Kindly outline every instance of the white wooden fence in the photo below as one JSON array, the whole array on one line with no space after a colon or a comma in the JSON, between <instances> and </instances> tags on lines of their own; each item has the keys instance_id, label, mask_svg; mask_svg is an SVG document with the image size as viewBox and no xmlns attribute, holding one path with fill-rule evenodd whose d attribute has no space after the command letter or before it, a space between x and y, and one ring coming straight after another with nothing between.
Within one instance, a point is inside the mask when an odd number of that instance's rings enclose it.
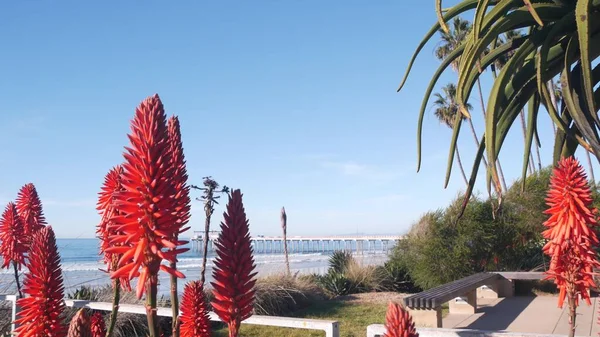
<instances>
[{"instance_id":1,"label":"white wooden fence","mask_svg":"<svg viewBox=\"0 0 600 337\"><path fill-rule=\"evenodd\" d=\"M246 324L268 326L324 331L326 337L339 337L339 324L337 321L308 319L285 317L269 316L253 315L241 323ZM106 302L95 302L80 300L65 300L66 307L76 308L85 308L102 311L112 311L112 303ZM141 314L146 315L146 308L141 305L119 304L119 312L126 313ZM12 317L14 323L18 310L16 304L16 295L0 295L0 301L12 301ZM171 308L162 307L157 309L157 315L164 317L171 317L172 313ZM221 321L215 313L210 312L209 317L211 321ZM13 322L11 329L14 330L15 326Z\"/></svg>"}]
</instances>

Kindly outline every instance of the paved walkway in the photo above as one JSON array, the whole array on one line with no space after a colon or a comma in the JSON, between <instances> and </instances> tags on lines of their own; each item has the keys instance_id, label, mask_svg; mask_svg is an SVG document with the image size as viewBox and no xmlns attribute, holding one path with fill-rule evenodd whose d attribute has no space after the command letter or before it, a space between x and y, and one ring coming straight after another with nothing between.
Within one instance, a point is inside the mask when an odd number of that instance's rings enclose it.
<instances>
[{"instance_id":1,"label":"paved walkway","mask_svg":"<svg viewBox=\"0 0 600 337\"><path fill-rule=\"evenodd\" d=\"M568 321L568 307L566 303L563 309L557 308L557 296L539 296L537 297L520 297L493 299L478 299L478 312L473 315L467 315L449 314L443 319L443 328L465 328L485 330L502 330L514 332L556 334L567 335L569 326ZM585 302L580 303L577 312L576 326L576 336L598 336L600 329L598 322L598 313L599 307L598 298L592 298L592 305L588 306Z\"/></svg>"}]
</instances>

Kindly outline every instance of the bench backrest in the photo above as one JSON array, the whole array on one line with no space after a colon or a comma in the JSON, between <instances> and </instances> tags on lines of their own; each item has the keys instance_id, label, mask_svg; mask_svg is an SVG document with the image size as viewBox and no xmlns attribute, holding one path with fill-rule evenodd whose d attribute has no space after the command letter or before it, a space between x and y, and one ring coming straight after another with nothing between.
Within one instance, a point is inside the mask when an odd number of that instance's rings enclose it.
<instances>
[{"instance_id":1,"label":"bench backrest","mask_svg":"<svg viewBox=\"0 0 600 337\"><path fill-rule=\"evenodd\" d=\"M477 288L490 283L502 277L496 273L478 273L425 291L406 297L403 299L405 306L414 309L434 309L455 298L463 295L470 291L476 290Z\"/></svg>"}]
</instances>

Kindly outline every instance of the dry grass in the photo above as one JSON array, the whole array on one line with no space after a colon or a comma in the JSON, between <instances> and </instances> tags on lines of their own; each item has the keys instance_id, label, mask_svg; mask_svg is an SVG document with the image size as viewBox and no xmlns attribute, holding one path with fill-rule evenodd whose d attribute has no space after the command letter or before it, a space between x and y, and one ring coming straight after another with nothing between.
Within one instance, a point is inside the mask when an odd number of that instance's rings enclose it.
<instances>
[{"instance_id":1,"label":"dry grass","mask_svg":"<svg viewBox=\"0 0 600 337\"><path fill-rule=\"evenodd\" d=\"M320 300L324 299L323 291L308 277L288 276L285 274L277 274L258 279L256 286L256 290L255 313L262 315L284 315L305 307Z\"/></svg>"},{"instance_id":2,"label":"dry grass","mask_svg":"<svg viewBox=\"0 0 600 337\"><path fill-rule=\"evenodd\" d=\"M348 265L344 274L344 275L350 282L354 290L350 293L378 292L391 290L390 287L389 277L383 268L370 265L363 265L354 260L351 260Z\"/></svg>"}]
</instances>

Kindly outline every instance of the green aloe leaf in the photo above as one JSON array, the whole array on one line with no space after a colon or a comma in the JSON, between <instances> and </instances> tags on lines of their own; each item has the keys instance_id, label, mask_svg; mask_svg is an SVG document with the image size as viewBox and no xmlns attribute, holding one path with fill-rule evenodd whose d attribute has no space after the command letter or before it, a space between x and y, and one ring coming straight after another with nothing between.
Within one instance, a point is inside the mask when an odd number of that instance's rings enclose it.
<instances>
[{"instance_id":1,"label":"green aloe leaf","mask_svg":"<svg viewBox=\"0 0 600 337\"><path fill-rule=\"evenodd\" d=\"M490 0L483 0L478 3L475 14L475 18L473 24L473 39L476 40L478 39L481 31L481 28L485 14L489 5Z\"/></svg>"},{"instance_id":2,"label":"green aloe leaf","mask_svg":"<svg viewBox=\"0 0 600 337\"><path fill-rule=\"evenodd\" d=\"M422 133L424 117L426 110L427 104L430 98L436 84L438 80L441 75L451 64L455 59L459 57L463 50L465 46L460 46L448 55L442 62L434 74L427 88L426 92L422 101L421 107L419 112L417 132L417 172L419 172L421 167L422 157Z\"/></svg>"},{"instance_id":3,"label":"green aloe leaf","mask_svg":"<svg viewBox=\"0 0 600 337\"><path fill-rule=\"evenodd\" d=\"M464 212L469 201L472 195L477 178L480 165L484 155L485 147L485 135L483 135L479 142L480 144L474 160L474 162L468 184L461 210L458 217L460 218Z\"/></svg>"},{"instance_id":4,"label":"green aloe leaf","mask_svg":"<svg viewBox=\"0 0 600 337\"><path fill-rule=\"evenodd\" d=\"M437 14L438 20L439 25L440 23L441 28L445 33L449 33L449 29L443 17L442 8L442 0L435 0L436 16Z\"/></svg>"},{"instance_id":5,"label":"green aloe leaf","mask_svg":"<svg viewBox=\"0 0 600 337\"><path fill-rule=\"evenodd\" d=\"M578 0L576 8L576 18L582 71L583 71L582 78L583 81L585 102L587 105L588 111L592 112L593 116L595 117L596 123L600 124L600 122L595 113L596 109L593 94L594 91L592 81L590 51L590 28L591 12L592 8L590 0Z\"/></svg>"},{"instance_id":6,"label":"green aloe leaf","mask_svg":"<svg viewBox=\"0 0 600 337\"><path fill-rule=\"evenodd\" d=\"M453 128L453 132L450 145L450 149L445 180L444 183L444 188L446 188L449 182L453 164L455 151L456 151L457 142L460 130L462 124L463 116L457 112L455 122Z\"/></svg>"},{"instance_id":7,"label":"green aloe leaf","mask_svg":"<svg viewBox=\"0 0 600 337\"><path fill-rule=\"evenodd\" d=\"M522 189L524 192L528 164L531 153L531 148L533 140L534 135L537 129L537 116L539 111L540 103L540 99L538 94L534 94L530 99L528 103L527 127L526 132L526 137L524 146L524 157L522 171Z\"/></svg>"},{"instance_id":8,"label":"green aloe leaf","mask_svg":"<svg viewBox=\"0 0 600 337\"><path fill-rule=\"evenodd\" d=\"M469 35L467 38L465 51L462 56L459 69L471 69L476 68L476 63L479 57L486 49L499 35L512 30L530 26L535 23L530 14L526 8L521 8L508 14L497 22L482 38L477 41L471 41ZM538 10L542 14L550 19L557 20L564 16L564 7L559 5L543 3L534 5ZM457 101L462 107L468 100L471 88L468 88L466 79L467 73L462 70L459 75L459 79L457 87ZM547 34L548 29L544 29L535 33L530 36L537 36L536 41L536 45L540 45L543 41L540 32ZM509 60L509 64L512 60L512 67L519 66L513 60L514 56ZM528 55L531 51L529 50L523 54ZM488 137L488 147L492 146L491 145ZM518 59L522 62L522 58ZM512 69L513 73L516 70ZM519 53L518 50L515 55Z\"/></svg>"},{"instance_id":9,"label":"green aloe leaf","mask_svg":"<svg viewBox=\"0 0 600 337\"><path fill-rule=\"evenodd\" d=\"M531 0L523 0L527 8L536 21L540 26L544 26L544 24L530 1Z\"/></svg>"},{"instance_id":10,"label":"green aloe leaf","mask_svg":"<svg viewBox=\"0 0 600 337\"><path fill-rule=\"evenodd\" d=\"M440 27L439 22L436 22L430 29L422 40L413 54L409 62L407 69L403 78L397 90L399 92L405 84L408 77L412 68L413 64L420 52L430 39L436 33ZM448 10L443 17L443 21L448 21L461 14L469 10L476 8L477 4L479 0L468 0L462 2Z\"/></svg>"},{"instance_id":11,"label":"green aloe leaf","mask_svg":"<svg viewBox=\"0 0 600 337\"><path fill-rule=\"evenodd\" d=\"M600 141L594 124L589 113L585 113L581 108L579 101L579 95L575 92L571 74L571 66L574 62L575 58L575 54L578 48L578 42L575 38L571 38L568 43L565 54L564 67L561 76L561 84L563 92L564 101L571 116L579 129L585 138L591 145L597 158L600 158L600 151L597 150L600 148Z\"/></svg>"}]
</instances>

